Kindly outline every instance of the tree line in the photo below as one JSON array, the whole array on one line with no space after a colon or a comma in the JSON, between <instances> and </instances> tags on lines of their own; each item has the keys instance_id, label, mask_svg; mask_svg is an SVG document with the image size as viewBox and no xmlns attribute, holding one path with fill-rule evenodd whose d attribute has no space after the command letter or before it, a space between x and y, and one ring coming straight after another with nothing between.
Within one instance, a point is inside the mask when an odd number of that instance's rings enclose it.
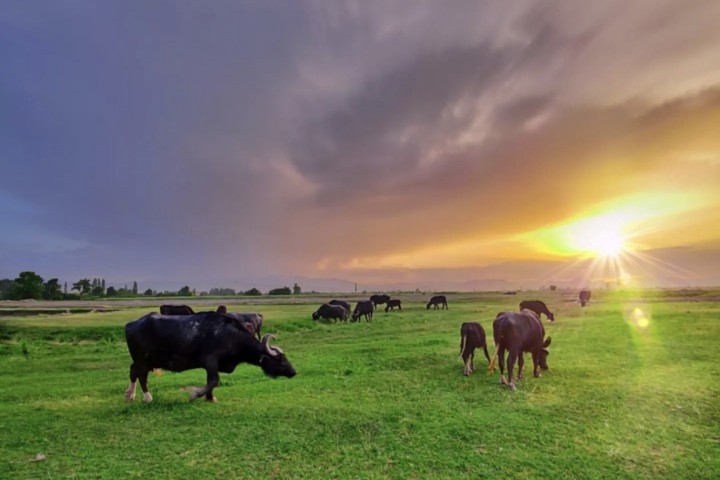
<instances>
[{"instance_id":1,"label":"tree line","mask_svg":"<svg viewBox=\"0 0 720 480\"><path fill-rule=\"evenodd\" d=\"M105 278L83 278L72 284L68 291L68 281L61 284L58 278L51 278L46 281L39 275L32 271L25 271L20 273L16 279L0 279L0 300L23 300L27 299L42 300L75 300L91 298L124 297L151 296L193 296L199 293L187 285L176 291L159 291L148 288L140 295L137 281L133 281L131 289L127 284L123 287L106 286ZM237 291L231 288L212 288L208 291L200 291L199 295L230 296L238 295L253 296L263 295L261 291L255 287L245 291ZM302 294L301 288L297 283L292 287L283 287L270 290L268 295L279 295Z\"/></svg>"}]
</instances>

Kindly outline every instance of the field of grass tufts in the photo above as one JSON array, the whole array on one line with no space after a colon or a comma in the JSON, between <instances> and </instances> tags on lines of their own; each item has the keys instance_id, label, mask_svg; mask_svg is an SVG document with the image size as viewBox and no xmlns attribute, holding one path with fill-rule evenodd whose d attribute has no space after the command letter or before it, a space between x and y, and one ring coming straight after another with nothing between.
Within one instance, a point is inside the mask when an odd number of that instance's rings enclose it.
<instances>
[{"instance_id":1,"label":"field of grass tufts","mask_svg":"<svg viewBox=\"0 0 720 480\"><path fill-rule=\"evenodd\" d=\"M720 479L720 399L718 350L720 307L716 295L686 291L673 295L639 292L593 292L593 304L583 309L562 293L537 292L512 296L480 294L449 295L450 311L428 310L419 301L403 303L403 312L377 312L373 322L333 324L313 322L309 316L318 303L243 305L241 310L257 310L265 315L264 333L273 333L299 374L293 379L270 380L256 366L240 365L233 374L222 374L216 404L200 400L190 403L184 387L204 384L204 370L149 376L152 404L124 403L130 361L123 335L123 324L146 313L149 308L128 308L113 312L0 318L0 478L216 478L339 479L577 478ZM526 377L514 392L498 385L499 372L487 376L485 357L477 351L475 375L464 377L459 352L459 324L477 320L489 334L496 312L515 309L520 299L545 299L557 320L544 323L552 341L549 369L540 379L531 378L532 362L526 353ZM44 461L32 461L39 452L46 456Z\"/></svg>"}]
</instances>

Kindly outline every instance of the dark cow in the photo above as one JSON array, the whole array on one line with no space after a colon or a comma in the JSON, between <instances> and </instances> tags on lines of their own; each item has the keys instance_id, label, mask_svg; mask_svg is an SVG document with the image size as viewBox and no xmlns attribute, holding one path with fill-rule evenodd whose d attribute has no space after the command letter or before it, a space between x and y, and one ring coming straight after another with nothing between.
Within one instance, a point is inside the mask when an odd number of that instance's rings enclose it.
<instances>
[{"instance_id":1,"label":"dark cow","mask_svg":"<svg viewBox=\"0 0 720 480\"><path fill-rule=\"evenodd\" d=\"M186 305L162 305L160 308L160 315L191 315L195 313L192 308Z\"/></svg>"},{"instance_id":2,"label":"dark cow","mask_svg":"<svg viewBox=\"0 0 720 480\"><path fill-rule=\"evenodd\" d=\"M519 362L517 380L523 379L522 371L524 363L523 358L523 352L531 352L534 368L533 373L535 377L540 377L540 368L544 370L548 369L547 363L548 349L551 342L550 336L543 342L544 329L540 321L539 315L532 311L527 309L520 312L500 312L493 323L493 333L496 350L495 355L487 371L492 372L497 362L500 366L500 382L515 390L513 372L515 361ZM507 362L508 368L508 382L504 375L506 349L508 353Z\"/></svg>"},{"instance_id":3,"label":"dark cow","mask_svg":"<svg viewBox=\"0 0 720 480\"><path fill-rule=\"evenodd\" d=\"M401 300L397 299L392 299L388 301L387 302L385 312L388 312L389 310L393 310L397 307L401 312L402 310Z\"/></svg>"},{"instance_id":4,"label":"dark cow","mask_svg":"<svg viewBox=\"0 0 720 480\"><path fill-rule=\"evenodd\" d=\"M317 320L320 318L328 319L332 319L336 323L338 319L342 321L347 321L348 315L348 311L342 305L336 305L322 304L312 315L313 320Z\"/></svg>"},{"instance_id":5,"label":"dark cow","mask_svg":"<svg viewBox=\"0 0 720 480\"><path fill-rule=\"evenodd\" d=\"M352 317L352 321L358 321L360 316L364 314L366 321L371 321L373 317L374 307L373 302L369 300L365 301L361 300L362 301L358 301L353 312Z\"/></svg>"},{"instance_id":6,"label":"dark cow","mask_svg":"<svg viewBox=\"0 0 720 480\"><path fill-rule=\"evenodd\" d=\"M373 304L374 308L376 309L378 304L386 304L391 299L389 295L383 294L381 294L371 295L370 300Z\"/></svg>"},{"instance_id":7,"label":"dark cow","mask_svg":"<svg viewBox=\"0 0 720 480\"><path fill-rule=\"evenodd\" d=\"M461 325L460 333L461 333L460 355L463 359L464 363L464 375L470 375L474 370L474 352L476 348L482 348L489 364L491 362L487 348L486 335L484 330L480 324L476 322L466 322Z\"/></svg>"},{"instance_id":8,"label":"dark cow","mask_svg":"<svg viewBox=\"0 0 720 480\"><path fill-rule=\"evenodd\" d=\"M239 363L248 363L261 367L266 375L272 378L280 376L293 377L296 372L280 348L270 346L269 341L275 337L267 334L258 342L235 318L215 312L208 312L181 317L160 315L154 312L125 325L125 335L132 362L130 366L130 383L125 395L127 402L135 399L136 383L139 378L145 403L151 402L152 398L147 385L148 372L158 368L176 372L199 368L206 369L207 382L205 387L195 389L190 396L190 401L203 396L210 401L216 401L212 391L219 384L219 373L232 373Z\"/></svg>"},{"instance_id":9,"label":"dark cow","mask_svg":"<svg viewBox=\"0 0 720 480\"><path fill-rule=\"evenodd\" d=\"M548 308L544 302L537 300L525 300L520 303L520 310L527 309L532 310L540 316L544 313L549 321L554 321L554 316L552 312L550 312Z\"/></svg>"},{"instance_id":10,"label":"dark cow","mask_svg":"<svg viewBox=\"0 0 720 480\"><path fill-rule=\"evenodd\" d=\"M347 310L349 316L351 310L350 305L348 302L341 300L334 299L327 303L330 305L339 305L343 307Z\"/></svg>"},{"instance_id":11,"label":"dark cow","mask_svg":"<svg viewBox=\"0 0 720 480\"><path fill-rule=\"evenodd\" d=\"M256 336L260 341L261 337L261 333L263 318L262 314L254 312L228 312L227 315L236 320L250 333Z\"/></svg>"},{"instance_id":12,"label":"dark cow","mask_svg":"<svg viewBox=\"0 0 720 480\"><path fill-rule=\"evenodd\" d=\"M445 295L436 295L431 298L426 307L428 310L432 305L436 309L440 308L443 309L448 309L447 299ZM438 307L439 304L442 307Z\"/></svg>"},{"instance_id":13,"label":"dark cow","mask_svg":"<svg viewBox=\"0 0 720 480\"><path fill-rule=\"evenodd\" d=\"M579 300L582 308L583 307L588 306L590 301L591 295L591 291L588 289L584 289L579 292Z\"/></svg>"}]
</instances>

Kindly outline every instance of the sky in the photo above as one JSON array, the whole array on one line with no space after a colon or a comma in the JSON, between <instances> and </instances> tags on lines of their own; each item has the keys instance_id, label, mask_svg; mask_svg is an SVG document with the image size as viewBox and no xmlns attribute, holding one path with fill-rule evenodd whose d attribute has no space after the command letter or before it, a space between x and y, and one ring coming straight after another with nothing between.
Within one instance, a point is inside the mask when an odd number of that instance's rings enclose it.
<instances>
[{"instance_id":1,"label":"sky","mask_svg":"<svg viewBox=\"0 0 720 480\"><path fill-rule=\"evenodd\" d=\"M720 285L720 3L712 0L568 2L536 1L212 1L9 1L0 12L0 278L13 278L24 269L69 281L103 276L110 284L137 280L141 288L210 287L246 288L297 279L329 288L476 288L586 284L620 278L637 285ZM620 251L604 252L615 241Z\"/></svg>"}]
</instances>

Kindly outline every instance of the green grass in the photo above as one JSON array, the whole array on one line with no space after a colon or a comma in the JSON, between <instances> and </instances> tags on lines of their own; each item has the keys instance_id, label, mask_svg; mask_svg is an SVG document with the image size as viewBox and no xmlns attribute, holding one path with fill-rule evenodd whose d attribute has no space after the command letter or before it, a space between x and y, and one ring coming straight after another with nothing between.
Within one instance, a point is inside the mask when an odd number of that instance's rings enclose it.
<instances>
[{"instance_id":1,"label":"green grass","mask_svg":"<svg viewBox=\"0 0 720 480\"><path fill-rule=\"evenodd\" d=\"M403 313L377 312L374 323L322 324L309 319L317 304L281 304L250 306L265 314L265 331L273 332L299 373L294 379L268 380L257 367L242 365L231 375L222 375L217 404L188 401L183 386L204 384L203 370L150 376L151 404L124 403L129 361L121 327L147 312L148 308L124 309L116 312L0 318L0 478L265 478L653 478L720 478L720 399L718 351L720 305L711 296L643 292L595 293L591 307L583 309L562 293L535 293L530 296L547 300L558 321L545 327L553 339L548 371L539 379L532 378L530 357L526 354L526 377L514 392L498 385L498 373L486 376L484 355L476 356L476 374L464 378L459 353L459 324L478 320L489 333L496 312L514 308L524 295L465 294L450 298L450 311L427 311L421 303L404 303ZM636 307L650 319L647 328L637 326ZM30 462L40 451L48 457L44 462Z\"/></svg>"}]
</instances>

